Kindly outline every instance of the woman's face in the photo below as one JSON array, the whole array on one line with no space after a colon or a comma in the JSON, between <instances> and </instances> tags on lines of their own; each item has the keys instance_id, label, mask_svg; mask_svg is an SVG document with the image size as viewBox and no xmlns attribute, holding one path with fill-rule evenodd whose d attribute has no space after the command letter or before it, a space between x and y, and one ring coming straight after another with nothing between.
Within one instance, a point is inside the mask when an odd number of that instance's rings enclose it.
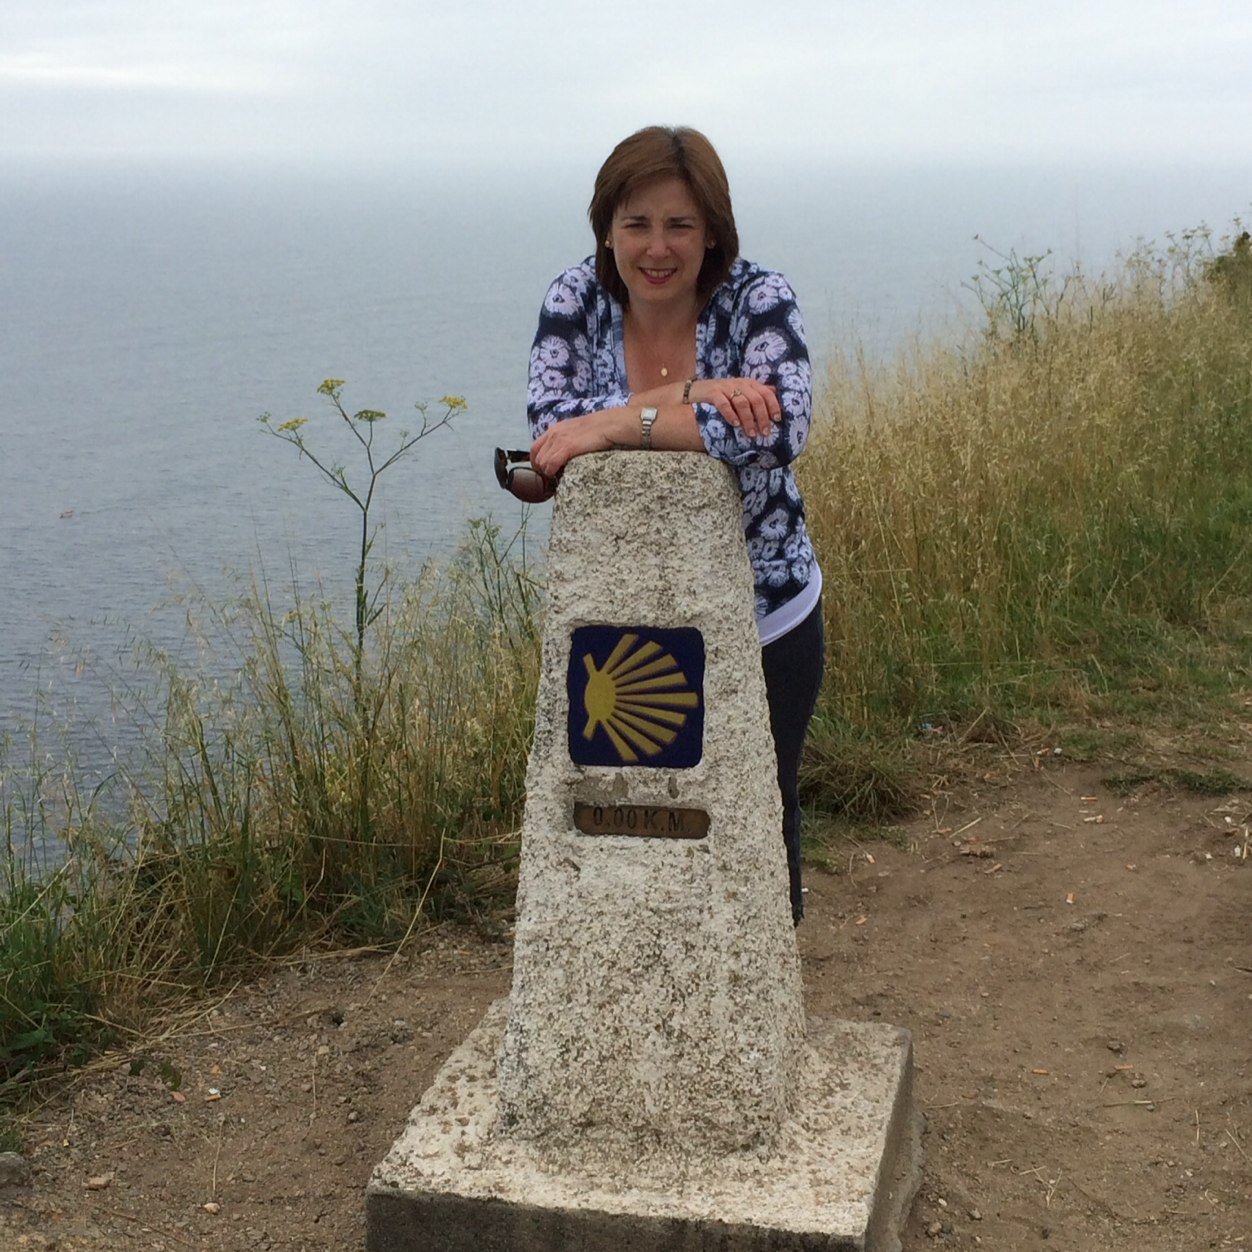
<instances>
[{"instance_id":1,"label":"woman's face","mask_svg":"<svg viewBox=\"0 0 1252 1252\"><path fill-rule=\"evenodd\" d=\"M683 302L696 303L696 286L706 251L713 243L706 222L686 184L678 178L665 178L644 184L618 206L613 217L610 236L617 269L629 293L631 306L680 307Z\"/></svg>"}]
</instances>

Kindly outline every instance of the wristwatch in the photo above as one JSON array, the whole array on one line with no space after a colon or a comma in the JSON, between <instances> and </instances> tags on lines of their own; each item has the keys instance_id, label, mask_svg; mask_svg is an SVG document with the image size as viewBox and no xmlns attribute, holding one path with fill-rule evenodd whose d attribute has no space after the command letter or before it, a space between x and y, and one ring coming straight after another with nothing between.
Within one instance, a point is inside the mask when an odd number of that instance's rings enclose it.
<instances>
[{"instance_id":1,"label":"wristwatch","mask_svg":"<svg viewBox=\"0 0 1252 1252\"><path fill-rule=\"evenodd\" d=\"M658 415L658 408L650 406L646 406L641 409L640 419L641 427L641 448L645 450L652 449L652 427Z\"/></svg>"}]
</instances>

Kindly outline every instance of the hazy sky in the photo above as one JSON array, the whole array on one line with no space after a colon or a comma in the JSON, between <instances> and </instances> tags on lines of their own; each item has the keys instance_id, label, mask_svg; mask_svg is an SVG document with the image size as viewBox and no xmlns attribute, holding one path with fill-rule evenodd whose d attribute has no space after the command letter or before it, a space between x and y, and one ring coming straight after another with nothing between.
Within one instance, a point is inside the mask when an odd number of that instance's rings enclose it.
<instances>
[{"instance_id":1,"label":"hazy sky","mask_svg":"<svg viewBox=\"0 0 1252 1252\"><path fill-rule=\"evenodd\" d=\"M587 0L43 0L0 0L0 154L263 156L279 160L506 161L533 165L539 157L595 161L622 135L649 121L686 122L705 129L729 158L855 160L1211 160L1247 161L1252 125L1252 5L1245 0L1030 0L731 0L699 5L667 0L599 5Z\"/></svg>"}]
</instances>

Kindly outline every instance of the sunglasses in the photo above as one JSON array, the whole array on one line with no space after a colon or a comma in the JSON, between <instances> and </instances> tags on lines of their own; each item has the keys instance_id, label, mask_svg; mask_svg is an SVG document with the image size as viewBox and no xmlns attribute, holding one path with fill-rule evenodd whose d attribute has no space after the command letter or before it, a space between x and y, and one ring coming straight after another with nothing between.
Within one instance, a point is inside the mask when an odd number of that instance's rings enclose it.
<instances>
[{"instance_id":1,"label":"sunglasses","mask_svg":"<svg viewBox=\"0 0 1252 1252\"><path fill-rule=\"evenodd\" d=\"M547 476L529 464L530 456L529 451L508 450L496 448L494 454L494 468L499 485L521 501L528 503L542 503L552 498L557 488L557 479Z\"/></svg>"}]
</instances>

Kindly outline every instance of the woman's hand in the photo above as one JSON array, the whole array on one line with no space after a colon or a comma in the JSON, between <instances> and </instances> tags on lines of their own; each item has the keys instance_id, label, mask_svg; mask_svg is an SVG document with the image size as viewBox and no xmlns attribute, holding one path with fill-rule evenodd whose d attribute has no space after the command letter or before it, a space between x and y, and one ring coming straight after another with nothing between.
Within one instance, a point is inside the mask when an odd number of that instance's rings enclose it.
<instances>
[{"instance_id":1,"label":"woman's hand","mask_svg":"<svg viewBox=\"0 0 1252 1252\"><path fill-rule=\"evenodd\" d=\"M689 402L714 405L722 417L733 426L741 429L746 436L754 438L769 434L780 419L781 410L776 390L771 386L749 377L718 379L699 379L692 384L688 397Z\"/></svg>"},{"instance_id":2,"label":"woman's hand","mask_svg":"<svg viewBox=\"0 0 1252 1252\"><path fill-rule=\"evenodd\" d=\"M609 450L615 446L611 436L608 410L569 418L555 422L532 443L530 457L532 466L550 478L555 478L574 457L589 453Z\"/></svg>"}]
</instances>

